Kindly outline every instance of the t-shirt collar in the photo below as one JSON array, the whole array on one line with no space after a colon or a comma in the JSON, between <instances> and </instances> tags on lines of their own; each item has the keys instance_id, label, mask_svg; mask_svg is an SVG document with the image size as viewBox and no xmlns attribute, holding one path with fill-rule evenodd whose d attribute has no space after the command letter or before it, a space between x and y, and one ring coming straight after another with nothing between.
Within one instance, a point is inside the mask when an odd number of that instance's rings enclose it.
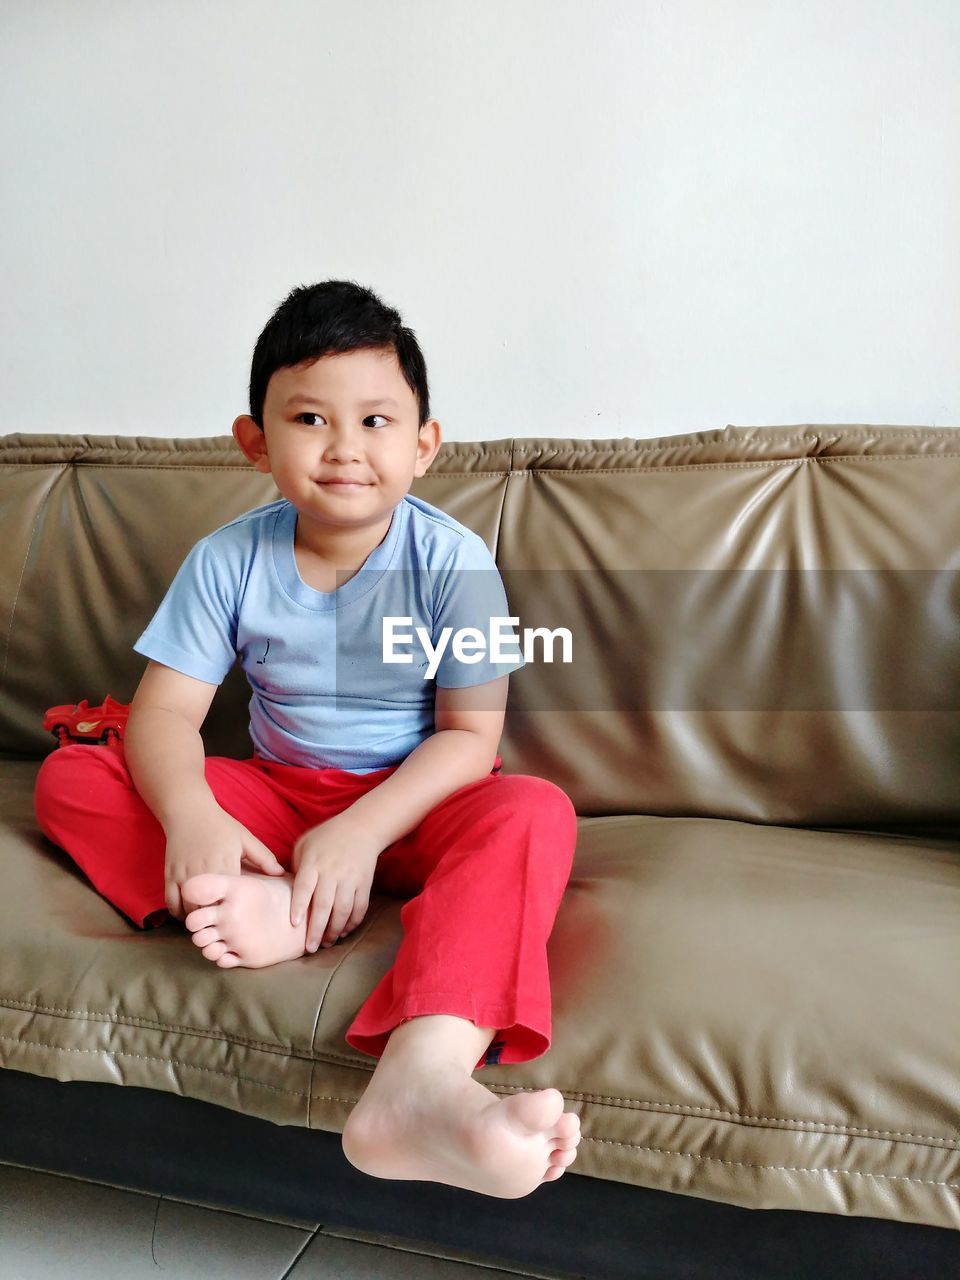
<instances>
[{"instance_id":1,"label":"t-shirt collar","mask_svg":"<svg viewBox=\"0 0 960 1280\"><path fill-rule=\"evenodd\" d=\"M358 571L345 583L332 592L321 592L306 584L301 577L296 564L294 545L297 516L296 508L290 502L283 502L279 507L273 531L273 558L280 585L288 596L303 607L317 611L339 609L364 595L377 584L392 562L408 512L408 505L404 499L395 507L386 536L370 553Z\"/></svg>"}]
</instances>

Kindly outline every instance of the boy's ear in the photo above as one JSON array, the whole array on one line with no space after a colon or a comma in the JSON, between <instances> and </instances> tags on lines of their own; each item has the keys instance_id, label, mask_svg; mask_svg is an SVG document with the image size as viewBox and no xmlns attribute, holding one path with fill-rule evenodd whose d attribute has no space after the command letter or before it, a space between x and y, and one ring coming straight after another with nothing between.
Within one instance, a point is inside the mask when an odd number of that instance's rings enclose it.
<instances>
[{"instance_id":1,"label":"boy's ear","mask_svg":"<svg viewBox=\"0 0 960 1280\"><path fill-rule=\"evenodd\" d=\"M250 415L241 415L233 423L232 434L240 449L257 470L266 473L270 473L270 463L267 455L265 434Z\"/></svg>"},{"instance_id":2,"label":"boy's ear","mask_svg":"<svg viewBox=\"0 0 960 1280\"><path fill-rule=\"evenodd\" d=\"M441 442L441 432L440 423L435 419L430 419L419 428L414 476L419 477L425 474L438 452Z\"/></svg>"}]
</instances>

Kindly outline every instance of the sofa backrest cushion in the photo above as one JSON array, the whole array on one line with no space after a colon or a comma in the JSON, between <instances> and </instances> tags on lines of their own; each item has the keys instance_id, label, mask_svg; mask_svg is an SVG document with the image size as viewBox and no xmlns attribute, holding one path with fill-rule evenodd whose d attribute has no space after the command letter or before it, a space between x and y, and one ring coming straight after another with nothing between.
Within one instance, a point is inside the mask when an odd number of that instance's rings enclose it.
<instances>
[{"instance_id":1,"label":"sofa backrest cushion","mask_svg":"<svg viewBox=\"0 0 960 1280\"><path fill-rule=\"evenodd\" d=\"M960 429L800 426L741 428L654 440L517 440L496 553L512 601L541 625L568 624L578 643L572 668L531 662L511 681L510 728L504 765L546 775L568 790L581 812L716 816L786 825L951 825L960 813Z\"/></svg>"},{"instance_id":2,"label":"sofa backrest cushion","mask_svg":"<svg viewBox=\"0 0 960 1280\"><path fill-rule=\"evenodd\" d=\"M444 445L430 472L412 490L478 531L495 553L519 627L568 628L573 662L549 661L535 641L527 667L513 677L503 747L505 769L543 774L565 787L581 813L707 814L763 822L832 825L951 823L958 815L960 636L956 573L960 552L960 429L821 427L741 428L654 440L514 440ZM0 750L9 755L41 755L53 744L40 725L46 706L107 695L129 702L145 664L131 648L195 540L242 512L277 497L272 480L252 470L228 437L183 440L23 435L0 438ZM208 752L247 755L245 682L236 668L215 701L204 732Z\"/></svg>"}]
</instances>

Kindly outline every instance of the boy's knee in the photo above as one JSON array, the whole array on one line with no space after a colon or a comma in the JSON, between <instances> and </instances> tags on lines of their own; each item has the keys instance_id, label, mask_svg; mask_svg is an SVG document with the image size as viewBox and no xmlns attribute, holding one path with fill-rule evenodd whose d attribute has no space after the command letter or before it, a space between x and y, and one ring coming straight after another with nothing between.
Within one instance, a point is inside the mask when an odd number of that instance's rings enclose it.
<instances>
[{"instance_id":1,"label":"boy's knee","mask_svg":"<svg viewBox=\"0 0 960 1280\"><path fill-rule=\"evenodd\" d=\"M71 747L61 747L50 752L43 761L36 776L34 792L35 798L41 798L46 799L54 795L60 790L61 784L68 776L68 770L63 758L70 751Z\"/></svg>"},{"instance_id":2,"label":"boy's knee","mask_svg":"<svg viewBox=\"0 0 960 1280\"><path fill-rule=\"evenodd\" d=\"M532 775L502 775L499 781L501 795L505 787L514 794L510 797L514 804L536 822L575 832L576 828L576 812L572 801L560 787L546 779Z\"/></svg>"},{"instance_id":3,"label":"boy's knee","mask_svg":"<svg viewBox=\"0 0 960 1280\"><path fill-rule=\"evenodd\" d=\"M49 819L55 808L62 789L61 781L65 778L65 771L57 758L67 748L59 748L48 755L42 763L35 780L33 796L35 816L42 829L46 830Z\"/></svg>"},{"instance_id":4,"label":"boy's knee","mask_svg":"<svg viewBox=\"0 0 960 1280\"><path fill-rule=\"evenodd\" d=\"M34 790L34 806L36 815L41 824L63 804L75 796L88 796L92 788L96 786L95 777L107 771L116 772L118 764L125 773L125 768L116 751L104 746L77 744L68 744L52 751L43 761L37 775Z\"/></svg>"}]
</instances>

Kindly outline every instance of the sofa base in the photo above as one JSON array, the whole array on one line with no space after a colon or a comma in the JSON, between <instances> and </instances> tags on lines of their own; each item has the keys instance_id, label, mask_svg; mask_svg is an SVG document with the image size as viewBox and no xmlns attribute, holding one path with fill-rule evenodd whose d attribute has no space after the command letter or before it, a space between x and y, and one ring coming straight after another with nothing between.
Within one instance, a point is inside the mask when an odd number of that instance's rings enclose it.
<instances>
[{"instance_id":1,"label":"sofa base","mask_svg":"<svg viewBox=\"0 0 960 1280\"><path fill-rule=\"evenodd\" d=\"M192 1099L151 1090L87 1082L62 1082L4 1069L0 1073L0 1161L207 1205L341 1229L378 1233L409 1241L430 1241L483 1262L604 1280L816 1280L912 1280L960 1273L960 1233L935 1227L866 1218L777 1210L762 1211L572 1174L518 1201L498 1200L430 1183L381 1181L361 1174L344 1159L338 1134L281 1126Z\"/></svg>"}]
</instances>

